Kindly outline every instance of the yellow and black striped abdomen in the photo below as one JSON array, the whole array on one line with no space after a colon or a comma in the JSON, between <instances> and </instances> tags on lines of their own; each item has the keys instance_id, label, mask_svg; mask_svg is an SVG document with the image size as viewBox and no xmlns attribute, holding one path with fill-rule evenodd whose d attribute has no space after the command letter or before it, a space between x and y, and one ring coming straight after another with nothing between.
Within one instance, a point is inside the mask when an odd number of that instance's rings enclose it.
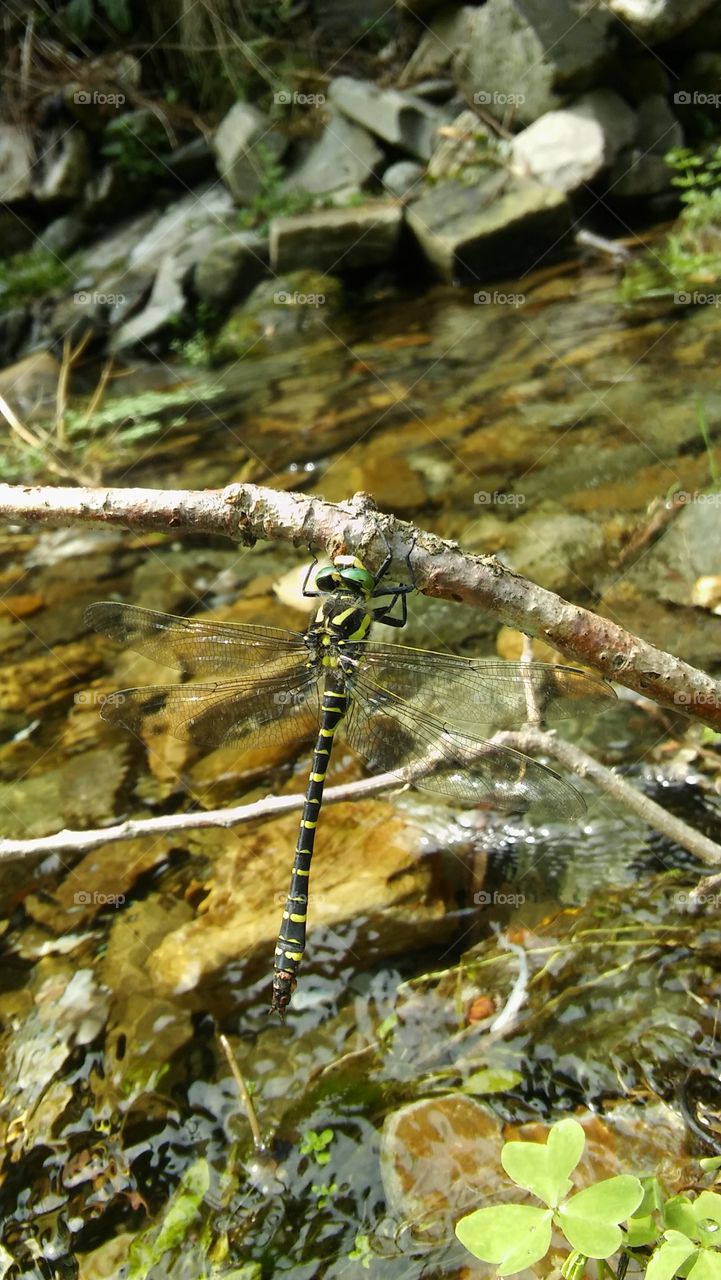
<instances>
[{"instance_id":1,"label":"yellow and black striped abdomen","mask_svg":"<svg viewBox=\"0 0 721 1280\"><path fill-rule=\"evenodd\" d=\"M275 953L273 992L271 1008L283 1015L296 985L296 975L305 950L309 879L316 829L322 801L323 790L335 732L347 709L347 696L339 679L329 674L322 699L320 727L305 795L289 891Z\"/></svg>"}]
</instances>

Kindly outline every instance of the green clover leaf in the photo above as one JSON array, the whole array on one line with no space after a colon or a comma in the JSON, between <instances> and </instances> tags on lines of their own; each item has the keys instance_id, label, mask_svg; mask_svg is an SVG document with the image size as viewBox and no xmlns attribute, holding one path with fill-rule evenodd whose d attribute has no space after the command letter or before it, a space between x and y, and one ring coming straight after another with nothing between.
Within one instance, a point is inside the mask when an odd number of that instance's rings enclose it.
<instances>
[{"instance_id":1,"label":"green clover leaf","mask_svg":"<svg viewBox=\"0 0 721 1280\"><path fill-rule=\"evenodd\" d=\"M511 1275L532 1265L545 1256L551 1243L552 1227L552 1211L524 1205L502 1204L480 1209L462 1218L455 1227L457 1238L473 1255L485 1262L496 1264L498 1276Z\"/></svg>"},{"instance_id":2,"label":"green clover leaf","mask_svg":"<svg viewBox=\"0 0 721 1280\"><path fill-rule=\"evenodd\" d=\"M582 1126L575 1120L569 1118L552 1125L545 1146L534 1142L517 1141L506 1143L501 1154L502 1166L514 1182L530 1191L549 1206L556 1207L572 1187L569 1175L578 1163L585 1145L585 1135Z\"/></svg>"},{"instance_id":3,"label":"green clover leaf","mask_svg":"<svg viewBox=\"0 0 721 1280\"><path fill-rule=\"evenodd\" d=\"M623 1239L623 1233L618 1224L631 1216L644 1197L644 1191L638 1178L630 1175L619 1175L591 1186L579 1192L559 1208L555 1216L567 1239L574 1249L590 1258L607 1258L617 1251Z\"/></svg>"}]
</instances>

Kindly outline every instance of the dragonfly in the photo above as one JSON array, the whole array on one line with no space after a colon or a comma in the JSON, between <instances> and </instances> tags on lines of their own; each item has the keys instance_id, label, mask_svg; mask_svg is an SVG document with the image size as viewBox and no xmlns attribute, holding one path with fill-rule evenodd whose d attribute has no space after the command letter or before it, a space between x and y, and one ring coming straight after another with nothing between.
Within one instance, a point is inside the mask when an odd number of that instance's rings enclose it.
<instances>
[{"instance_id":1,"label":"dragonfly","mask_svg":"<svg viewBox=\"0 0 721 1280\"><path fill-rule=\"evenodd\" d=\"M305 949L310 868L334 737L341 735L372 773L390 774L389 785L408 783L457 801L515 812L531 809L562 821L580 817L586 806L578 790L548 767L485 736L500 728L517 728L531 718L530 709L549 720L604 710L616 697L610 685L600 676L571 666L469 658L370 639L375 623L401 628L407 623L407 598L415 584L384 582L391 554L374 574L355 556L338 554L330 565L308 568L302 594L320 599L316 614L304 632L264 626L170 615L121 602L96 602L86 611L86 623L104 635L182 673L183 683L127 689L104 697L101 718L135 733L165 732L203 747L238 744L244 747L313 745L288 895L276 946L271 1010L285 1018Z\"/></svg>"}]
</instances>

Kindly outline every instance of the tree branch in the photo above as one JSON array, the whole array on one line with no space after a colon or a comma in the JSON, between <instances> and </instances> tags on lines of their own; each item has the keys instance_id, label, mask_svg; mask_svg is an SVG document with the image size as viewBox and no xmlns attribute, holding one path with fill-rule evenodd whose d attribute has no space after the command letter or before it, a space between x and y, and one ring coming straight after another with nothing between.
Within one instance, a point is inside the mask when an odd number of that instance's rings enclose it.
<instances>
[{"instance_id":1,"label":"tree branch","mask_svg":"<svg viewBox=\"0 0 721 1280\"><path fill-rule=\"evenodd\" d=\"M456 600L488 611L509 626L543 639L571 660L591 665L604 675L664 705L697 718L721 731L721 686L704 672L647 643L618 625L524 579L490 556L465 555L457 545L378 511L369 495L357 494L345 503L333 504L316 497L273 490L249 484L236 484L214 491L29 487L0 485L0 518L56 526L76 522L119 525L135 532L202 533L225 536L252 546L258 539L279 540L333 554L351 551L366 558L370 568L379 566L390 548L398 575L408 573L408 554L412 546L412 567L418 589L428 595Z\"/></svg>"}]
</instances>

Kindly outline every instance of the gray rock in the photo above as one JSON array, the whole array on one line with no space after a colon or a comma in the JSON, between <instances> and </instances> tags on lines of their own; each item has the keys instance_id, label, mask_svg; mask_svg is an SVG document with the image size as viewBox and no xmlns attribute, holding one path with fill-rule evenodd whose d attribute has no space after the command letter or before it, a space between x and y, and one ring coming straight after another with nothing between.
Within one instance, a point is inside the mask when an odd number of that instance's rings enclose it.
<instances>
[{"instance_id":1,"label":"gray rock","mask_svg":"<svg viewBox=\"0 0 721 1280\"><path fill-rule=\"evenodd\" d=\"M513 538L510 546L504 553L504 561L516 572L528 577L542 587L564 594L572 592L574 583L592 581L604 552L604 535L600 524L585 516L563 512L555 513L534 512L513 522Z\"/></svg>"},{"instance_id":2,"label":"gray rock","mask_svg":"<svg viewBox=\"0 0 721 1280\"><path fill-rule=\"evenodd\" d=\"M33 155L30 139L27 131L19 126L10 124L0 124L0 204L8 204L22 200L31 195Z\"/></svg>"},{"instance_id":3,"label":"gray rock","mask_svg":"<svg viewBox=\"0 0 721 1280\"><path fill-rule=\"evenodd\" d=\"M187 304L183 286L186 268L176 254L168 253L162 259L146 306L120 326L111 337L108 346L111 352L126 350L147 342L164 331L183 314Z\"/></svg>"},{"instance_id":4,"label":"gray rock","mask_svg":"<svg viewBox=\"0 0 721 1280\"><path fill-rule=\"evenodd\" d=\"M35 241L35 246L40 249L44 249L61 257L72 251L83 239L88 232L85 223L74 214L70 213L57 218L46 226L38 235Z\"/></svg>"},{"instance_id":5,"label":"gray rock","mask_svg":"<svg viewBox=\"0 0 721 1280\"><path fill-rule=\"evenodd\" d=\"M649 95L639 106L637 114L637 128L632 146L621 152L611 172L609 185L613 195L632 197L651 196L670 189L672 174L665 161L665 155L669 149L683 145L683 130L664 97L660 95Z\"/></svg>"},{"instance_id":6,"label":"gray rock","mask_svg":"<svg viewBox=\"0 0 721 1280\"><path fill-rule=\"evenodd\" d=\"M385 189L390 195L400 199L409 199L416 198L422 193L422 183L425 171L422 165L412 161L397 161L385 170L382 181Z\"/></svg>"},{"instance_id":7,"label":"gray rock","mask_svg":"<svg viewBox=\"0 0 721 1280\"><path fill-rule=\"evenodd\" d=\"M652 44L667 40L692 26L701 15L715 6L715 0L607 0L608 9L628 27L634 35L645 42Z\"/></svg>"},{"instance_id":8,"label":"gray rock","mask_svg":"<svg viewBox=\"0 0 721 1280\"><path fill-rule=\"evenodd\" d=\"M341 75L331 82L328 92L329 101L348 117L388 143L420 160L427 161L435 143L437 130L446 120L443 112L411 94L393 89L382 89L372 82Z\"/></svg>"},{"instance_id":9,"label":"gray rock","mask_svg":"<svg viewBox=\"0 0 721 1280\"><path fill-rule=\"evenodd\" d=\"M489 0L484 6L473 11L466 45L453 59L453 71L456 82L470 101L502 119L512 109L517 119L527 125L544 113L562 105L560 94L570 88L577 90L591 86L595 71L610 52L613 19L607 9L600 6L589 8L587 0L515 0Z\"/></svg>"},{"instance_id":10,"label":"gray rock","mask_svg":"<svg viewBox=\"0 0 721 1280\"><path fill-rule=\"evenodd\" d=\"M421 38L398 80L398 88L403 89L415 86L418 93L417 82L430 77L436 77L450 68L453 57L467 46L470 30L476 11L475 7L464 6L458 9L445 9L435 16L424 29Z\"/></svg>"},{"instance_id":11,"label":"gray rock","mask_svg":"<svg viewBox=\"0 0 721 1280\"><path fill-rule=\"evenodd\" d=\"M198 188L170 204L159 217L156 212L151 228L132 248L128 258L130 269L155 270L160 259L164 254L179 253L187 267L200 260L217 239L233 231L236 216L232 198L222 185L218 182Z\"/></svg>"},{"instance_id":12,"label":"gray rock","mask_svg":"<svg viewBox=\"0 0 721 1280\"><path fill-rule=\"evenodd\" d=\"M39 156L33 174L32 194L40 202L70 201L80 198L90 170L89 150L86 137L80 127L76 125L58 131L44 141L42 152Z\"/></svg>"},{"instance_id":13,"label":"gray rock","mask_svg":"<svg viewBox=\"0 0 721 1280\"><path fill-rule=\"evenodd\" d=\"M449 282L478 283L529 269L545 259L551 248L557 249L570 231L570 210L565 196L530 179L516 178L498 171L474 187L455 181L440 183L406 211L407 222L422 251L443 279Z\"/></svg>"},{"instance_id":14,"label":"gray rock","mask_svg":"<svg viewBox=\"0 0 721 1280\"><path fill-rule=\"evenodd\" d=\"M260 189L261 176L269 161L279 160L286 148L287 140L278 131L271 129L266 118L258 109L247 103L237 102L224 117L215 133L213 144L218 172L237 203L249 203Z\"/></svg>"},{"instance_id":15,"label":"gray rock","mask_svg":"<svg viewBox=\"0 0 721 1280\"><path fill-rule=\"evenodd\" d=\"M126 265L131 253L135 247L151 230L157 222L158 216L157 210L149 209L125 220L83 250L81 260L82 268L93 275L113 269L121 269Z\"/></svg>"},{"instance_id":16,"label":"gray rock","mask_svg":"<svg viewBox=\"0 0 721 1280\"><path fill-rule=\"evenodd\" d=\"M393 259L401 230L402 212L397 204L374 203L362 206L318 211L305 215L273 219L270 228L270 245L271 267L274 272L310 267L322 272L332 272L342 275L348 271L385 265Z\"/></svg>"},{"instance_id":17,"label":"gray rock","mask_svg":"<svg viewBox=\"0 0 721 1280\"><path fill-rule=\"evenodd\" d=\"M462 173L466 176L471 171L477 171L476 176L481 177L480 171L498 163L502 154L497 138L475 113L465 108L444 131L443 135L432 155L428 165L428 176L434 181L458 177Z\"/></svg>"},{"instance_id":18,"label":"gray rock","mask_svg":"<svg viewBox=\"0 0 721 1280\"><path fill-rule=\"evenodd\" d=\"M313 144L300 164L289 173L282 185L284 190L293 191L300 190L319 195L339 191L357 191L365 185L383 159L383 152L369 133L338 112L332 112L320 139Z\"/></svg>"},{"instance_id":19,"label":"gray rock","mask_svg":"<svg viewBox=\"0 0 721 1280\"><path fill-rule=\"evenodd\" d=\"M221 309L238 302L248 295L262 277L267 273L269 253L268 241L253 232L240 232L217 241L197 264L193 274L193 286L198 297L208 305Z\"/></svg>"},{"instance_id":20,"label":"gray rock","mask_svg":"<svg viewBox=\"0 0 721 1280\"><path fill-rule=\"evenodd\" d=\"M511 153L516 170L562 192L575 191L610 167L623 147L629 146L635 136L637 124L633 110L614 91L603 89L584 95L567 108L546 113L513 139Z\"/></svg>"}]
</instances>

